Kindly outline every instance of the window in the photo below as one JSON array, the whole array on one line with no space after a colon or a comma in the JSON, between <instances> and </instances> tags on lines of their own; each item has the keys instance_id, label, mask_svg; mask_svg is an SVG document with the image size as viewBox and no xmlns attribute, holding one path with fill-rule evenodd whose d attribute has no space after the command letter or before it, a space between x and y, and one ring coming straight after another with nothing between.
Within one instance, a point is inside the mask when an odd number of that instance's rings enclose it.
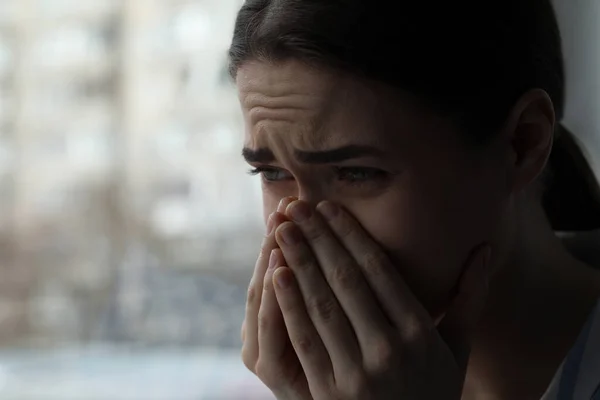
<instances>
[{"instance_id":1,"label":"window","mask_svg":"<svg viewBox=\"0 0 600 400\"><path fill-rule=\"evenodd\" d=\"M241 122L236 96L224 75L224 59L239 0L131 0L117 1L17 0L0 2L0 33L0 61L0 125L3 131L0 146L0 194L3 205L1 239L10 237L10 251L0 251L0 266L10 265L19 273L19 291L0 290L0 398L131 400L222 399L272 399L267 390L244 367L239 358L240 334L245 295L262 233L258 181L248 178L239 154ZM242 192L248 205L239 202Z\"/></svg>"}]
</instances>

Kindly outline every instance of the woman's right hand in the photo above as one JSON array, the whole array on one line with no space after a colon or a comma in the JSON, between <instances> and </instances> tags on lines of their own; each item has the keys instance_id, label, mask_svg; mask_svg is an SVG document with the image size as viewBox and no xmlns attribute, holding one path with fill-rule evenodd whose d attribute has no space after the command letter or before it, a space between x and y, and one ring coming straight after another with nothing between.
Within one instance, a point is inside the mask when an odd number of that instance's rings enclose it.
<instances>
[{"instance_id":1,"label":"woman's right hand","mask_svg":"<svg viewBox=\"0 0 600 400\"><path fill-rule=\"evenodd\" d=\"M271 215L267 224L267 230L248 290L245 319L242 326L242 359L246 367L251 371L271 390L278 400L312 400L305 376L298 358L291 344L279 305L276 298L273 283L273 272L277 268L285 265L284 257L275 240L275 232L278 226L287 220L284 213L288 205L296 199L293 198L283 198L280 203L277 212Z\"/></svg>"}]
</instances>

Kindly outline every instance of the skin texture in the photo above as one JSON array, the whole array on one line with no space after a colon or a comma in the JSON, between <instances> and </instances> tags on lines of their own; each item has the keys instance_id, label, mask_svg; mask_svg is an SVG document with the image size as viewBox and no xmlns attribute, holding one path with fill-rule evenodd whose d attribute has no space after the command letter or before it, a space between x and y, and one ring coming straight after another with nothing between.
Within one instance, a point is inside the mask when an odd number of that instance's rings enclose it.
<instances>
[{"instance_id":1,"label":"skin texture","mask_svg":"<svg viewBox=\"0 0 600 400\"><path fill-rule=\"evenodd\" d=\"M490 239L493 225L497 224L506 205L508 182L498 165L503 164L505 155L468 148L448 122L435 118L397 97L383 87L359 83L351 77L311 70L297 64L290 63L275 70L248 67L241 70L238 79L246 124L246 148L270 148L278 160L271 163L253 163L255 167L266 166L281 169L283 175L292 179L263 183L265 218L274 211L280 199L286 196L296 196L314 205L323 200L335 201L352 213L376 241L380 243L397 263L406 281L432 314L440 313L449 300L465 260L474 246ZM315 151L335 149L347 145L372 145L381 155L358 158L339 163L307 165L294 158L294 150ZM335 167L362 167L377 168L390 175L385 180L367 179L356 182L341 179ZM461 228L462 235L457 235L457 227Z\"/></svg>"},{"instance_id":2,"label":"skin texture","mask_svg":"<svg viewBox=\"0 0 600 400\"><path fill-rule=\"evenodd\" d=\"M554 117L552 102L543 91L534 90L524 95L515 105L501 132L483 146L472 146L450 121L417 104L411 97L377 83L358 80L351 75L309 67L293 60L275 64L248 62L239 69L236 82L246 126L245 137L246 159L262 173L265 222L273 229L264 242L249 291L248 308L243 330L243 360L282 399L308 399L309 362L295 340L299 326L308 326L312 320L335 372L331 346L327 346L327 332L309 310L301 324L291 322L300 297L306 301L316 293L335 293L340 307L348 300L327 274L343 256L318 256L309 227L289 222L296 207L315 211L327 202L337 204L355 223L364 243L373 243L380 250L388 279L397 285L378 301L384 310L396 291L408 294L395 302L403 312L383 312L382 320L405 317L387 337L394 348L410 348L402 338L407 326L430 327L441 320L441 325L460 326L460 336L428 334L425 340L448 365L439 375L461 380L465 372L459 359L466 354L453 343L473 339L463 398L483 399L540 397L585 319L600 290L599 276L569 255L552 232L539 203L536 179L544 169L551 148ZM364 314L360 323L351 323L353 329L341 329L352 319L347 310L336 334L351 355L353 341L341 338L354 330L364 360L374 353L360 344L360 326L371 325ZM307 156L307 152L322 152L346 146L370 146L370 153L344 160ZM304 255L284 244L283 231L298 227L308 243ZM367 377L365 387L371 399L384 399L369 389L383 385L382 374L374 374L364 363L359 376ZM374 298L381 294L357 254L355 268L361 269ZM477 260L486 244L494 255L483 276ZM288 276L296 293L277 291L274 278ZM325 279L307 278L301 265L321 266ZM395 387L396 393L427 397L418 387ZM334 226L322 223L317 236L339 235ZM276 385L285 366L289 367L286 390ZM277 357L260 357L267 345L280 350ZM456 390L455 383L439 382L430 376L425 382ZM399 370L418 371L418 367L387 360ZM480 319L477 304L482 306L487 295L487 305ZM422 380L418 375L406 377L408 382ZM341 395L321 398L368 398ZM312 385L311 395L325 391ZM354 376L355 369L335 376ZM267 269L272 252L275 268ZM359 242L345 246L349 250L359 247ZM292 195L301 201L284 200ZM551 328L555 335L544 334Z\"/></svg>"}]
</instances>

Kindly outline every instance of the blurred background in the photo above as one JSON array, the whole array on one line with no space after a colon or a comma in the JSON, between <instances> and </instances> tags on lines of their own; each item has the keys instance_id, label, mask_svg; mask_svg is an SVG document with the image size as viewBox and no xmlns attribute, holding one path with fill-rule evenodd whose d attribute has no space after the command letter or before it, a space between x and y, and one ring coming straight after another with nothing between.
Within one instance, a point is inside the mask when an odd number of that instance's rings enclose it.
<instances>
[{"instance_id":1,"label":"blurred background","mask_svg":"<svg viewBox=\"0 0 600 400\"><path fill-rule=\"evenodd\" d=\"M0 0L0 398L11 400L161 399L180 400L269 399L268 391L242 366L239 351L245 296L262 233L259 178L248 178L241 157L242 126L236 96L226 70L226 53L240 0ZM569 106L566 121L585 144L596 166L600 152L600 51L595 43L600 37L600 2L592 0L556 1L564 33L569 77Z\"/></svg>"},{"instance_id":2,"label":"blurred background","mask_svg":"<svg viewBox=\"0 0 600 400\"><path fill-rule=\"evenodd\" d=\"M245 294L262 234L259 180L247 177L240 155L242 132L237 100L226 70L226 52L240 0L187 1L157 0L0 0L0 399L170 399L242 398L230 388L248 379L239 357L240 327L243 318Z\"/></svg>"}]
</instances>

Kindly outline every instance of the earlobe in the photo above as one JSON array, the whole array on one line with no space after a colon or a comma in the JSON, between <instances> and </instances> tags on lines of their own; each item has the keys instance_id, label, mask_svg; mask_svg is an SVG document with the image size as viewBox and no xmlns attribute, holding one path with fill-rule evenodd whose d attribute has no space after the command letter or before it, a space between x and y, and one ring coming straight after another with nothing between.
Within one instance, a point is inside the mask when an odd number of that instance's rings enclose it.
<instances>
[{"instance_id":1,"label":"earlobe","mask_svg":"<svg viewBox=\"0 0 600 400\"><path fill-rule=\"evenodd\" d=\"M524 190L540 176L545 168L552 148L555 122L555 115L553 103L545 91L537 89L526 93L517 103L510 114L508 126L512 128L511 139L511 148L513 165L511 166L512 172L512 189L516 192Z\"/></svg>"}]
</instances>

